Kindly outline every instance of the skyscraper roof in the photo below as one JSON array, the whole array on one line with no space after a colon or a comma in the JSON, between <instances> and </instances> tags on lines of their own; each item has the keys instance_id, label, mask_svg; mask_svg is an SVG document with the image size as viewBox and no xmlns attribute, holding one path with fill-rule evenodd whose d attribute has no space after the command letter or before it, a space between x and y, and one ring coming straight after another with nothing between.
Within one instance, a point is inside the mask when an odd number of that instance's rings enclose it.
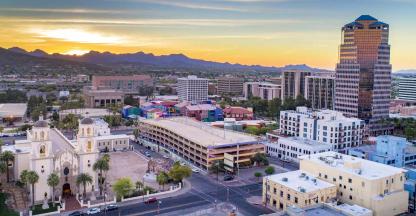
<instances>
[{"instance_id":1,"label":"skyscraper roof","mask_svg":"<svg viewBox=\"0 0 416 216\"><path fill-rule=\"evenodd\" d=\"M378 21L377 19L369 15L362 15L355 20L356 21Z\"/></svg>"}]
</instances>

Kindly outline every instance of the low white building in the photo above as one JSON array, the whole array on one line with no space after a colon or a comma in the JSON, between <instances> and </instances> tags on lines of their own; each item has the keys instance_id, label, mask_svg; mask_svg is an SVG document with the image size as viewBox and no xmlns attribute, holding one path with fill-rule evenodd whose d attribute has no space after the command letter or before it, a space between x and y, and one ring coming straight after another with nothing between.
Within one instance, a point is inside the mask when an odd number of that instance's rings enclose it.
<instances>
[{"instance_id":1,"label":"low white building","mask_svg":"<svg viewBox=\"0 0 416 216\"><path fill-rule=\"evenodd\" d=\"M296 111L290 110L280 112L280 132L285 135L294 136L319 142L332 145L334 146L334 150L345 153L349 148L358 146L362 144L365 122L356 118L350 118L346 117L340 112L329 110L312 111L306 107L297 107Z\"/></svg>"},{"instance_id":2,"label":"low white building","mask_svg":"<svg viewBox=\"0 0 416 216\"><path fill-rule=\"evenodd\" d=\"M244 97L247 101L250 97L259 97L264 100L272 100L275 98L280 98L281 96L281 85L271 83L263 82L245 82L243 88Z\"/></svg>"},{"instance_id":3,"label":"low white building","mask_svg":"<svg viewBox=\"0 0 416 216\"><path fill-rule=\"evenodd\" d=\"M266 146L267 152L270 156L279 158L279 159L298 163L299 161L298 157L304 155L308 155L322 152L331 151L333 150L334 146L329 144L321 143L317 141L310 140L297 137L287 137L270 134L266 134L271 141L270 136L275 136L277 141L273 142L265 142Z\"/></svg>"}]
</instances>

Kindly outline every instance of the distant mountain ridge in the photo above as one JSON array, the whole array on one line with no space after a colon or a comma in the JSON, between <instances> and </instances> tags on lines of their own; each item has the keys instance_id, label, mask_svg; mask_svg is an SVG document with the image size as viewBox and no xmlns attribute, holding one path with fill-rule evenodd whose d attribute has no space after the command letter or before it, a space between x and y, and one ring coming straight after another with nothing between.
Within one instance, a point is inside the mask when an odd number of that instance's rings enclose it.
<instances>
[{"instance_id":1,"label":"distant mountain ridge","mask_svg":"<svg viewBox=\"0 0 416 216\"><path fill-rule=\"evenodd\" d=\"M7 50L36 57L67 60L101 65L109 65L134 64L170 68L195 68L219 70L238 70L278 72L285 70L305 70L315 72L328 71L328 70L310 67L304 64L296 65L289 65L282 67L273 67L257 65L247 65L216 62L190 58L182 54L174 54L157 56L151 53L138 52L134 53L116 54L109 52L103 52L91 51L83 55L78 56L74 55L65 55L57 53L49 54L39 49L30 52L18 47L12 47Z\"/></svg>"}]
</instances>

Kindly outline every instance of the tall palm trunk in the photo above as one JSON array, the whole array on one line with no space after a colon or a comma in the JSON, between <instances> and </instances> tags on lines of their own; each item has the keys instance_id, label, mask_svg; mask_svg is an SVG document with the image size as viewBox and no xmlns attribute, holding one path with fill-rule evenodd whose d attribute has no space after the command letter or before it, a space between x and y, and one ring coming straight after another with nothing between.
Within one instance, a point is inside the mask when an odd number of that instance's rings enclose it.
<instances>
[{"instance_id":1,"label":"tall palm trunk","mask_svg":"<svg viewBox=\"0 0 416 216\"><path fill-rule=\"evenodd\" d=\"M9 177L10 179L9 174L10 176L9 171L9 162L10 161L6 160L6 170L7 182L9 182Z\"/></svg>"},{"instance_id":2,"label":"tall palm trunk","mask_svg":"<svg viewBox=\"0 0 416 216\"><path fill-rule=\"evenodd\" d=\"M100 192L100 196L102 196L103 184L104 181L103 176L102 170L100 170L100 174L99 183L100 184L99 187Z\"/></svg>"},{"instance_id":3,"label":"tall palm trunk","mask_svg":"<svg viewBox=\"0 0 416 216\"><path fill-rule=\"evenodd\" d=\"M32 184L32 208L34 205L34 184Z\"/></svg>"},{"instance_id":4,"label":"tall palm trunk","mask_svg":"<svg viewBox=\"0 0 416 216\"><path fill-rule=\"evenodd\" d=\"M52 202L54 208L55 206L55 198L54 193L55 187L52 187Z\"/></svg>"},{"instance_id":5,"label":"tall palm trunk","mask_svg":"<svg viewBox=\"0 0 416 216\"><path fill-rule=\"evenodd\" d=\"M84 194L83 195L85 200L86 196L86 182L84 182L83 185L84 193L83 191Z\"/></svg>"}]
</instances>

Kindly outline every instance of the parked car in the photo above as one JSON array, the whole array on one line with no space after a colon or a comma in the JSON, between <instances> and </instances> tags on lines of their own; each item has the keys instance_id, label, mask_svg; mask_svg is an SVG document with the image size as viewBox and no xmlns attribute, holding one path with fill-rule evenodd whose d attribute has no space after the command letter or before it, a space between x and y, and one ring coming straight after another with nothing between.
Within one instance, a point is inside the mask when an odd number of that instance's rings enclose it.
<instances>
[{"instance_id":1,"label":"parked car","mask_svg":"<svg viewBox=\"0 0 416 216\"><path fill-rule=\"evenodd\" d=\"M87 211L87 215L92 215L100 213L102 211L98 208L92 208Z\"/></svg>"},{"instance_id":2,"label":"parked car","mask_svg":"<svg viewBox=\"0 0 416 216\"><path fill-rule=\"evenodd\" d=\"M114 211L118 209L118 206L114 204L109 204L111 205L107 205L105 209L107 211Z\"/></svg>"},{"instance_id":3,"label":"parked car","mask_svg":"<svg viewBox=\"0 0 416 216\"><path fill-rule=\"evenodd\" d=\"M71 213L70 212L69 216L80 216L85 215L81 212L79 211L75 211Z\"/></svg>"},{"instance_id":4,"label":"parked car","mask_svg":"<svg viewBox=\"0 0 416 216\"><path fill-rule=\"evenodd\" d=\"M223 179L225 181L230 181L234 179L234 177L230 175L225 175Z\"/></svg>"},{"instance_id":5,"label":"parked car","mask_svg":"<svg viewBox=\"0 0 416 216\"><path fill-rule=\"evenodd\" d=\"M192 172L197 173L199 173L199 170L194 168L193 167Z\"/></svg>"},{"instance_id":6,"label":"parked car","mask_svg":"<svg viewBox=\"0 0 416 216\"><path fill-rule=\"evenodd\" d=\"M149 204L157 202L157 198L155 197L154 197L147 199L145 202L145 204Z\"/></svg>"}]
</instances>

